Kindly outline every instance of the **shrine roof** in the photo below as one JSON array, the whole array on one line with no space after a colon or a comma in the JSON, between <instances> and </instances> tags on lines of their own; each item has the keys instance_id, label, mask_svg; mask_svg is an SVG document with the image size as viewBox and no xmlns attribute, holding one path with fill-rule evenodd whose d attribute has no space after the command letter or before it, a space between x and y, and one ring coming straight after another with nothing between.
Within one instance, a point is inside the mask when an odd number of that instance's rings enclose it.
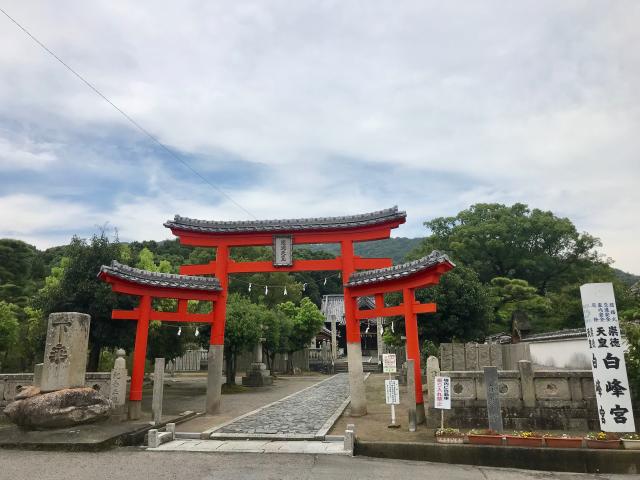
<instances>
[{"instance_id":1,"label":"shrine roof","mask_svg":"<svg viewBox=\"0 0 640 480\"><path fill-rule=\"evenodd\" d=\"M394 221L404 222L406 218L406 212L398 210L398 206L378 211L362 214L347 216L268 220L232 221L198 220L177 215L171 220L164 223L165 227L179 230L206 233L292 232L326 230L342 230L357 227L363 227L383 224Z\"/></svg>"},{"instance_id":2,"label":"shrine roof","mask_svg":"<svg viewBox=\"0 0 640 480\"><path fill-rule=\"evenodd\" d=\"M351 275L346 286L351 287L374 284L395 280L413 275L419 272L431 269L436 266L442 264L447 264L455 266L450 260L447 255L437 251L433 251L432 253L417 260L385 268L372 270L368 270L356 272Z\"/></svg>"},{"instance_id":3,"label":"shrine roof","mask_svg":"<svg viewBox=\"0 0 640 480\"><path fill-rule=\"evenodd\" d=\"M98 276L102 277L108 275L136 284L166 288L186 289L204 291L221 291L220 281L215 277L193 276L154 272L135 268L121 264L114 260L110 266L104 265L101 268Z\"/></svg>"}]
</instances>

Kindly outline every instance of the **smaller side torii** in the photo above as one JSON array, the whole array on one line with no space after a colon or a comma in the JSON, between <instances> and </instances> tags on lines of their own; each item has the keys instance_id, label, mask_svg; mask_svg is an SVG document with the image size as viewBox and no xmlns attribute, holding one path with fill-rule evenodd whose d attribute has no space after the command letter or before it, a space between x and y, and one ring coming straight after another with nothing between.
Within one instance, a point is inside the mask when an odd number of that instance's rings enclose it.
<instances>
[{"instance_id":1,"label":"smaller side torii","mask_svg":"<svg viewBox=\"0 0 640 480\"><path fill-rule=\"evenodd\" d=\"M417 313L433 313L437 311L434 303L420 304L415 298L415 290L439 284L440 276L455 267L454 263L444 254L434 251L429 255L414 261L386 268L356 272L351 275L345 287L345 303L350 302L355 313L355 322L370 318L397 316L404 316L407 354L407 358L414 360L416 411L418 423L422 422L425 416L422 387L420 356L417 322ZM403 300L400 305L386 307L384 301L384 293L401 292ZM358 297L374 296L375 300L375 308L367 310L358 310ZM357 327L350 330L360 332Z\"/></svg>"},{"instance_id":2,"label":"smaller side torii","mask_svg":"<svg viewBox=\"0 0 640 480\"><path fill-rule=\"evenodd\" d=\"M112 310L112 320L137 320L129 401L129 419L139 419L141 415L142 390L147 346L149 321L180 322L195 322L213 324L214 318L215 304L221 291L220 281L214 277L191 276L152 272L131 267L112 261L110 266L102 265L98 277L110 284L114 292L140 297L139 306L131 310ZM173 312L163 312L154 310L152 304L153 298L177 299L177 310ZM188 300L209 301L213 304L209 313L188 313Z\"/></svg>"}]
</instances>

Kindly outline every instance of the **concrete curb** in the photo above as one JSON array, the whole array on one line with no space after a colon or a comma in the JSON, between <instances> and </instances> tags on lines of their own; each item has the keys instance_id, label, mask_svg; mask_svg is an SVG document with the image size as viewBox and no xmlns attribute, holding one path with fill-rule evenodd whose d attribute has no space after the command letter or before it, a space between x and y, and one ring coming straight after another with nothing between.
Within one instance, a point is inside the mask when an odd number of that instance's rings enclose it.
<instances>
[{"instance_id":1,"label":"concrete curb","mask_svg":"<svg viewBox=\"0 0 640 480\"><path fill-rule=\"evenodd\" d=\"M35 450L64 451L86 451L93 452L106 450L120 446L134 446L143 444L148 431L154 428L162 428L168 423L173 423L178 424L191 419L199 415L199 413L189 411L174 418L168 420L156 426L149 423L140 425L133 429L115 434L95 441L52 441L48 442L35 440L31 441L23 441L17 440L0 442L0 449Z\"/></svg>"},{"instance_id":2,"label":"concrete curb","mask_svg":"<svg viewBox=\"0 0 640 480\"><path fill-rule=\"evenodd\" d=\"M631 474L640 473L640 452L628 450L567 449L509 447L465 444L461 445L449 444L403 442L401 443L366 441L356 439L354 454L364 456L468 465L562 472L593 473L612 473Z\"/></svg>"}]
</instances>

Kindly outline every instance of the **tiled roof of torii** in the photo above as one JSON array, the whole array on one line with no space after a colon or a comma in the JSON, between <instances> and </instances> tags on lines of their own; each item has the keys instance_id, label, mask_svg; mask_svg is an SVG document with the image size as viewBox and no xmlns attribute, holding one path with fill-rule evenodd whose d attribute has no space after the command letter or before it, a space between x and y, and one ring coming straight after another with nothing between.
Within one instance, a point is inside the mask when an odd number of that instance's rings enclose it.
<instances>
[{"instance_id":1,"label":"tiled roof of torii","mask_svg":"<svg viewBox=\"0 0 640 480\"><path fill-rule=\"evenodd\" d=\"M236 233L259 232L286 232L328 230L338 230L382 224L396 220L404 221L406 217L406 212L398 210L397 206L387 209L363 214L347 216L290 219L268 220L234 221L213 221L193 219L176 215L174 219L164 223L165 227L179 230L209 233Z\"/></svg>"},{"instance_id":2,"label":"tiled roof of torii","mask_svg":"<svg viewBox=\"0 0 640 480\"><path fill-rule=\"evenodd\" d=\"M380 269L360 271L352 274L346 286L350 287L380 283L390 281L409 276L414 274L434 267L440 264L448 263L454 266L453 262L451 262L447 255L437 251L433 251L432 253L417 260L390 267Z\"/></svg>"},{"instance_id":3,"label":"tiled roof of torii","mask_svg":"<svg viewBox=\"0 0 640 480\"><path fill-rule=\"evenodd\" d=\"M166 288L188 289L192 290L209 291L221 291L220 281L215 277L193 276L154 272L135 268L121 264L114 260L110 266L102 265L99 275L107 274L136 284Z\"/></svg>"}]
</instances>

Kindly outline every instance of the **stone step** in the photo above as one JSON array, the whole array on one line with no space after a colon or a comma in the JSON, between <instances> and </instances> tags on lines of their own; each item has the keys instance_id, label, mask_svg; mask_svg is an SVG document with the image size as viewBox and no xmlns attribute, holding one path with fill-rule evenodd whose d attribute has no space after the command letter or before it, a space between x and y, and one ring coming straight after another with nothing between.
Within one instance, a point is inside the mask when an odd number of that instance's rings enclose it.
<instances>
[{"instance_id":1,"label":"stone step","mask_svg":"<svg viewBox=\"0 0 640 480\"><path fill-rule=\"evenodd\" d=\"M335 441L286 441L264 440L212 440L178 439L163 444L155 448L150 448L146 450L156 452L173 451L212 452L210 453L229 452L255 453L318 454L351 455L351 452L345 451L343 442Z\"/></svg>"}]
</instances>

